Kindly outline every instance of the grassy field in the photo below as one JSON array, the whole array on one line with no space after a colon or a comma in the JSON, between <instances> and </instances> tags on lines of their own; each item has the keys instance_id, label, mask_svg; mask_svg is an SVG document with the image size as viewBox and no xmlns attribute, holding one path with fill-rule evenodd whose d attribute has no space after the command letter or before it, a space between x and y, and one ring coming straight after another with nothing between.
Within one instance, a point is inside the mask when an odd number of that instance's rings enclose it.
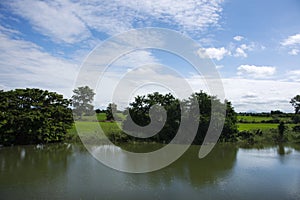
<instances>
[{"instance_id":1,"label":"grassy field","mask_svg":"<svg viewBox=\"0 0 300 200\"><path fill-rule=\"evenodd\" d=\"M106 121L106 117L105 113L101 113L93 116L83 116L81 121L76 121L72 129L69 130L68 136L70 140L80 142L80 139L89 142L96 141L96 139L106 139L105 135L109 137L110 136L117 137L122 135L120 127L123 121L112 122ZM243 119L243 121L248 121L245 123L237 123L239 132L244 131L256 132L259 128L263 133L263 137L255 136L255 141L262 142L271 141L273 140L273 136L277 134L278 128L279 123L260 123L263 121L271 120L273 117L251 116L238 116L238 119ZM288 127L287 131L291 131L293 126L297 124L288 124L284 124ZM125 119L125 117L122 113L118 113L120 119ZM81 138L77 137L79 132L80 137ZM283 119L289 120L289 118L285 118ZM290 140L294 140L292 137Z\"/></svg>"},{"instance_id":2,"label":"grassy field","mask_svg":"<svg viewBox=\"0 0 300 200\"><path fill-rule=\"evenodd\" d=\"M106 114L104 113L99 113L97 114L96 114L92 116L82 116L82 119L78 120L81 121L95 122L99 121L102 122L106 121ZM116 113L116 115L118 119L118 121L122 121L125 120L126 116L122 113Z\"/></svg>"},{"instance_id":3,"label":"grassy field","mask_svg":"<svg viewBox=\"0 0 300 200\"><path fill-rule=\"evenodd\" d=\"M238 130L241 131L257 130L258 129L262 130L273 129L277 129L278 125L279 124L263 123L238 123Z\"/></svg>"},{"instance_id":4,"label":"grassy field","mask_svg":"<svg viewBox=\"0 0 300 200\"><path fill-rule=\"evenodd\" d=\"M80 135L81 139L84 140L92 140L96 139L96 137L99 139L103 139L105 138L104 133L106 134L122 132L118 125L122 125L121 124L120 122L101 122L81 121L76 121L74 126L69 131L69 135L71 140L79 140L78 135Z\"/></svg>"},{"instance_id":5,"label":"grassy field","mask_svg":"<svg viewBox=\"0 0 300 200\"><path fill-rule=\"evenodd\" d=\"M260 123L264 121L267 121L275 119L280 119L278 120L286 122L290 121L290 117L280 117L274 118L270 116L271 117L263 116L248 116L238 115L237 117L238 121L241 121L249 123Z\"/></svg>"}]
</instances>

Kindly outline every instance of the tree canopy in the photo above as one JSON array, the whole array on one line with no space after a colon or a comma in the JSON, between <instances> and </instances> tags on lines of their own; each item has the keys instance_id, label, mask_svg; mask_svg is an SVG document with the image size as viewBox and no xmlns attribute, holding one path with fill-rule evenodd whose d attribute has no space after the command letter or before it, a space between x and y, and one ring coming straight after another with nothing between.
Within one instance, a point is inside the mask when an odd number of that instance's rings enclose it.
<instances>
[{"instance_id":1,"label":"tree canopy","mask_svg":"<svg viewBox=\"0 0 300 200\"><path fill-rule=\"evenodd\" d=\"M81 118L83 114L88 115L93 115L94 113L94 108L92 104L91 103L93 102L95 93L94 93L92 89L87 86L83 86L85 87L78 87L78 88L73 90L74 95L72 97L72 106L74 107L73 112L80 118Z\"/></svg>"},{"instance_id":2,"label":"tree canopy","mask_svg":"<svg viewBox=\"0 0 300 200\"><path fill-rule=\"evenodd\" d=\"M63 96L54 92L50 92L46 90L32 89L26 88L28 89L19 89L8 91L0 91L0 144L8 145L13 144L21 144L44 143L63 141L68 128L70 128L73 122L72 110L68 107L71 105L71 101L63 98Z\"/></svg>"},{"instance_id":3,"label":"tree canopy","mask_svg":"<svg viewBox=\"0 0 300 200\"><path fill-rule=\"evenodd\" d=\"M292 98L290 102L294 108L295 110L295 114L300 114L300 95L296 95L296 96Z\"/></svg>"},{"instance_id":4,"label":"tree canopy","mask_svg":"<svg viewBox=\"0 0 300 200\"><path fill-rule=\"evenodd\" d=\"M160 94L157 92L143 96L137 96L134 101L130 105L128 109L129 114L123 124L123 129L130 132L133 126L133 122L135 123L140 126L145 126L151 123L155 123L155 120L162 121L161 116L150 120L150 108L155 105L163 106L166 111L167 118L163 128L159 132L159 133L147 139L151 141L164 142L169 143L175 136L181 123L182 115L185 119L192 120L198 120L199 125L196 137L193 142L195 144L202 144L209 126L212 114L211 111L211 106L213 102L215 106L226 106L226 115L225 122L222 133L219 140L224 141L233 141L238 131L237 128L237 116L230 102L221 103L215 96L211 96L201 91L201 92L192 94L189 99L180 101L171 94ZM194 112L185 113L181 110L182 106L186 108L185 111L189 110L192 111L195 104L192 103L196 100L198 103L200 114L200 118L194 119L196 118L190 115ZM222 117L221 113L212 113L218 118ZM132 136L128 136L130 140L141 140ZM130 115L133 121L129 120ZM188 129L185 134L189 134Z\"/></svg>"}]
</instances>

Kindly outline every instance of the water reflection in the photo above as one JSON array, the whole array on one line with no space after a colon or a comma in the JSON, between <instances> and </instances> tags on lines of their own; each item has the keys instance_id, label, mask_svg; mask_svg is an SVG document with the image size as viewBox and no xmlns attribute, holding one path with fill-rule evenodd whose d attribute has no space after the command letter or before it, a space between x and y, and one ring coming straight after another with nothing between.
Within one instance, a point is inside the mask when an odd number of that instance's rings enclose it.
<instances>
[{"instance_id":1,"label":"water reflection","mask_svg":"<svg viewBox=\"0 0 300 200\"><path fill-rule=\"evenodd\" d=\"M175 162L169 166L159 171L150 173L137 175L136 184L146 183L145 182L149 183L149 187L155 187L159 185L169 185L175 179L187 182L197 187L203 184L212 183L217 181L228 174L234 165L238 148L233 145L217 145L209 155L202 159L197 158L200 147L192 145L187 152ZM92 148L95 153L107 158L114 159L114 162L117 162L121 169L125 165L127 166L125 167L138 168L140 162L127 156L123 153L120 147L109 145L105 145ZM136 144L134 145L129 145L121 147L135 152L142 152L149 151L149 149L157 149L163 145L158 144ZM156 164L143 160L143 162L150 166ZM163 156L167 157L169 155L161 155L163 160Z\"/></svg>"},{"instance_id":2,"label":"water reflection","mask_svg":"<svg viewBox=\"0 0 300 200\"><path fill-rule=\"evenodd\" d=\"M35 146L22 146L10 147L4 148L0 150L0 164L1 168L0 175L0 185L13 185L17 182L30 182L31 184L35 182L39 183L41 181L45 180L45 176L51 175L48 178L54 178L66 172L67 164L67 160L68 156L72 154L71 146L62 144L60 145L53 145L43 146L39 145Z\"/></svg>"},{"instance_id":3,"label":"water reflection","mask_svg":"<svg viewBox=\"0 0 300 200\"><path fill-rule=\"evenodd\" d=\"M0 199L79 199L134 199L138 197L144 199L197 199L201 198L208 199L251 199L265 197L287 199L300 199L299 185L300 181L300 157L299 148L289 147L279 145L271 148L255 149L244 149L238 148L234 145L217 145L209 155L203 159L198 159L199 146L193 146L180 158L176 162L161 170L144 174L132 174L119 172L109 168L100 163L86 151L84 146L78 145L61 145L33 146L21 146L0 148ZM117 159L120 165L138 165L122 154L122 150L118 147L104 145L100 147L94 147L94 151L105 150L105 155L113 159ZM157 144L132 145L125 147L136 152L160 148Z\"/></svg>"}]
</instances>

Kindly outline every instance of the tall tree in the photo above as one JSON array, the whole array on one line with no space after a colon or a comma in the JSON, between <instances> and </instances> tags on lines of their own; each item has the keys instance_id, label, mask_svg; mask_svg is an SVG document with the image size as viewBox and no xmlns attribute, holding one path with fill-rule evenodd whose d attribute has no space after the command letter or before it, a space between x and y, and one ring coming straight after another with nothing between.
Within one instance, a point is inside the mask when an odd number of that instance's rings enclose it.
<instances>
[{"instance_id":1,"label":"tall tree","mask_svg":"<svg viewBox=\"0 0 300 200\"><path fill-rule=\"evenodd\" d=\"M0 91L0 144L8 145L13 144L22 144L43 143L63 141L68 128L70 128L73 122L72 110L68 107L71 105L71 101L63 98L63 96L53 92L44 91L39 89L19 89L3 92L5 91Z\"/></svg>"},{"instance_id":2,"label":"tall tree","mask_svg":"<svg viewBox=\"0 0 300 200\"><path fill-rule=\"evenodd\" d=\"M300 112L300 95L296 95L296 96L292 98L290 102L294 108L295 110L295 114L299 114Z\"/></svg>"},{"instance_id":3,"label":"tall tree","mask_svg":"<svg viewBox=\"0 0 300 200\"><path fill-rule=\"evenodd\" d=\"M106 119L111 121L116 120L113 115L113 113L115 114L117 110L117 105L114 103L109 103L109 104L106 110Z\"/></svg>"},{"instance_id":4,"label":"tall tree","mask_svg":"<svg viewBox=\"0 0 300 200\"><path fill-rule=\"evenodd\" d=\"M94 109L93 105L91 103L93 102L95 93L94 93L92 89L87 86L83 86L85 87L78 87L78 88L73 90L74 95L72 97L72 104L74 108L73 111L76 115L78 115L80 120L83 114L88 115L92 115L94 111L93 109Z\"/></svg>"}]
</instances>

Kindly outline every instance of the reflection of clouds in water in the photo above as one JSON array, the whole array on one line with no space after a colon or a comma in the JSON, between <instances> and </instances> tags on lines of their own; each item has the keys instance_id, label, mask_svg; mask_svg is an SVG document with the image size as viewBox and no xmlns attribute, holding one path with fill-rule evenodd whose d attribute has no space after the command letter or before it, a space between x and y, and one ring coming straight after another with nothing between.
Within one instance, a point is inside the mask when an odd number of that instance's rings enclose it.
<instances>
[{"instance_id":1,"label":"reflection of clouds in water","mask_svg":"<svg viewBox=\"0 0 300 200\"><path fill-rule=\"evenodd\" d=\"M240 149L237 155L237 159L239 160L239 165L244 168L254 168L252 167L259 168L257 167L266 168L270 168L274 166L278 165L278 161L283 162L284 162L284 156L279 159L279 156L289 155L293 155L294 152L295 154L295 149L288 147L281 147L283 148L277 147L272 147L274 148L260 149Z\"/></svg>"},{"instance_id":2,"label":"reflection of clouds in water","mask_svg":"<svg viewBox=\"0 0 300 200\"><path fill-rule=\"evenodd\" d=\"M26 154L26 150L23 148L20 153L20 157L22 161L24 159Z\"/></svg>"}]
</instances>

